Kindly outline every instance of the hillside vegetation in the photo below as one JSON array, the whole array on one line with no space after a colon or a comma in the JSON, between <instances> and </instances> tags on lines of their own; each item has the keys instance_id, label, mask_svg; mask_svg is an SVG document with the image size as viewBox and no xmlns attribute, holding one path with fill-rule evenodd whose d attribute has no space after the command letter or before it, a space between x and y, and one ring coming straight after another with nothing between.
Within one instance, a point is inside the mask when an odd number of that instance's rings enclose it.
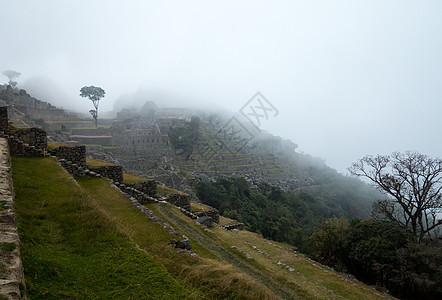
<instances>
[{"instance_id":1,"label":"hillside vegetation","mask_svg":"<svg viewBox=\"0 0 442 300\"><path fill-rule=\"evenodd\" d=\"M243 177L235 177L233 178L222 178L214 182L201 182L196 185L197 195L201 201L216 208L223 216L234 219L244 223L247 229L261 234L265 237L274 240L289 243L302 248L305 240L311 233L316 224L325 219L335 217L344 217L350 219L366 214L364 210L357 206L359 200L353 198L355 192L350 192L352 186L330 189L326 194L325 187L318 187L301 189L297 191L284 191L279 188L262 182L257 189L252 189Z\"/></svg>"},{"instance_id":2,"label":"hillside vegetation","mask_svg":"<svg viewBox=\"0 0 442 300\"><path fill-rule=\"evenodd\" d=\"M221 298L238 299L335 299L344 297L350 299L381 299L387 296L369 287L306 258L286 245L266 240L254 233L243 231L228 232L218 227L206 229L185 216L170 204L163 203L146 205L153 211L190 239L195 255L170 247L169 242L176 236L146 216L124 196L112 187L107 180L100 178L77 178L78 184L51 158L13 158L13 177L16 194L16 205L27 289L30 298L79 298L172 299L217 299Z\"/></svg>"}]
</instances>

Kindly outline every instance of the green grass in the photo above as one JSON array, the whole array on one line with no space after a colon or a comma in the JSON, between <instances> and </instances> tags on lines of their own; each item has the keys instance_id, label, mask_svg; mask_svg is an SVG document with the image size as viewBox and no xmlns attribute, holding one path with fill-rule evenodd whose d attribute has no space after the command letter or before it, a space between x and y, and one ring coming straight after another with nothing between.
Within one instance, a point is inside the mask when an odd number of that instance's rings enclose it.
<instances>
[{"instance_id":1,"label":"green grass","mask_svg":"<svg viewBox=\"0 0 442 300\"><path fill-rule=\"evenodd\" d=\"M96 128L94 124L93 126L83 127L77 127L71 128L71 130L76 129L97 129L97 126ZM100 128L108 129L112 126L108 125L98 125L98 128Z\"/></svg>"},{"instance_id":2,"label":"green grass","mask_svg":"<svg viewBox=\"0 0 442 300\"><path fill-rule=\"evenodd\" d=\"M1 243L0 244L0 252L3 253L8 253L14 251L16 248L16 244L11 242L3 242Z\"/></svg>"},{"instance_id":3,"label":"green grass","mask_svg":"<svg viewBox=\"0 0 442 300\"><path fill-rule=\"evenodd\" d=\"M78 182L92 197L94 204L107 215L111 217L115 224L143 249L155 256L158 261L162 263L171 274L175 274L178 281L186 287L187 292L190 297L199 299L222 298L236 299L240 298L261 299L273 299L274 297L266 287L259 284L251 278L240 272L227 262L222 262L213 259L213 254L195 240L191 239L192 245L198 256L193 257L167 246L171 239L178 237L170 235L166 229L151 221L135 207L129 203L128 199L115 190L111 189L108 181L100 178L79 178ZM174 213L184 216L179 212ZM199 231L204 231L199 227ZM190 218L185 220L189 222Z\"/></svg>"},{"instance_id":4,"label":"green grass","mask_svg":"<svg viewBox=\"0 0 442 300\"><path fill-rule=\"evenodd\" d=\"M48 148L52 150L58 147L64 146L69 147L76 147L73 145L65 144L53 142L52 141L48 141Z\"/></svg>"},{"instance_id":5,"label":"green grass","mask_svg":"<svg viewBox=\"0 0 442 300\"><path fill-rule=\"evenodd\" d=\"M14 130L23 130L31 128L28 126L26 126L22 124L11 124L9 128L9 129Z\"/></svg>"},{"instance_id":6,"label":"green grass","mask_svg":"<svg viewBox=\"0 0 442 300\"><path fill-rule=\"evenodd\" d=\"M184 192L168 187L161 185L157 185L157 194L161 196L165 196L176 193L181 194L185 194Z\"/></svg>"},{"instance_id":7,"label":"green grass","mask_svg":"<svg viewBox=\"0 0 442 300\"><path fill-rule=\"evenodd\" d=\"M128 172L123 172L123 182L126 183L136 183L141 182L147 180L147 178L141 176Z\"/></svg>"},{"instance_id":8,"label":"green grass","mask_svg":"<svg viewBox=\"0 0 442 300\"><path fill-rule=\"evenodd\" d=\"M207 231L171 205L162 203L145 205L188 237L197 256L191 256L169 246L170 239L178 237L147 217L124 196L112 187L108 181L102 178L77 178L78 187L58 165L54 158L13 158L13 175L22 255L29 298L108 299L116 298L133 299L274 299L280 298L331 299L385 299L384 295L354 280L344 278L339 274L307 259L301 254L296 255L286 250L286 245L274 242L270 243L255 233L244 231L227 232L216 226ZM232 244L255 257L249 261L241 251L233 249ZM276 262L283 262L296 270L292 273ZM253 245L269 255L260 254Z\"/></svg>"},{"instance_id":9,"label":"green grass","mask_svg":"<svg viewBox=\"0 0 442 300\"><path fill-rule=\"evenodd\" d=\"M76 186L66 173L58 166L54 158L13 158L13 177L16 196L15 202L17 214L26 284L30 298L97 299L121 298L128 299L179 299L186 298L185 290L152 256L138 248L114 223L107 215L94 206L88 194Z\"/></svg>"},{"instance_id":10,"label":"green grass","mask_svg":"<svg viewBox=\"0 0 442 300\"><path fill-rule=\"evenodd\" d=\"M97 159L92 159L94 158L87 157L86 159L86 163L88 167L95 168L97 168L105 166L114 166L115 164L101 160Z\"/></svg>"},{"instance_id":11,"label":"green grass","mask_svg":"<svg viewBox=\"0 0 442 300\"><path fill-rule=\"evenodd\" d=\"M194 212L198 212L209 211L213 210L213 208L207 205L193 201L191 203L191 210Z\"/></svg>"},{"instance_id":12,"label":"green grass","mask_svg":"<svg viewBox=\"0 0 442 300\"><path fill-rule=\"evenodd\" d=\"M110 146L105 146L98 144L80 144L85 146L88 147L94 147L99 146L106 149L117 149L122 147L116 145Z\"/></svg>"},{"instance_id":13,"label":"green grass","mask_svg":"<svg viewBox=\"0 0 442 300\"><path fill-rule=\"evenodd\" d=\"M6 210L7 205L7 201L3 200L0 200L0 211L4 210L5 208Z\"/></svg>"},{"instance_id":14,"label":"green grass","mask_svg":"<svg viewBox=\"0 0 442 300\"><path fill-rule=\"evenodd\" d=\"M54 158L13 158L13 177L16 194L16 208L19 220L19 231L22 244L22 253L26 282L29 298L106 299L120 298L129 299L245 299L271 299L275 298L267 288L246 275L240 272L227 263L200 256L194 257L173 248L168 245L172 238L179 238L150 219L130 203L129 199L111 187L107 180L100 178L78 178L79 188L57 164Z\"/></svg>"},{"instance_id":15,"label":"green grass","mask_svg":"<svg viewBox=\"0 0 442 300\"><path fill-rule=\"evenodd\" d=\"M93 121L87 121L83 120L75 121L77 120L74 120L70 121L45 121L45 123L50 124L64 124L81 123L91 123L92 125Z\"/></svg>"}]
</instances>

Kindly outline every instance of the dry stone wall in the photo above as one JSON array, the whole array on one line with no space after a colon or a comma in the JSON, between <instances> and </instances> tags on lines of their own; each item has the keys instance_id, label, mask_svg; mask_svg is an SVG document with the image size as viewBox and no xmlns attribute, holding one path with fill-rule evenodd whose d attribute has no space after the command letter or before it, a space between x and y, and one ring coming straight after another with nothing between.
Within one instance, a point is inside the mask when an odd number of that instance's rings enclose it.
<instances>
[{"instance_id":1,"label":"dry stone wall","mask_svg":"<svg viewBox=\"0 0 442 300\"><path fill-rule=\"evenodd\" d=\"M9 146L10 154L21 157L44 157L46 152L45 149L41 149L34 146L31 146L19 139L13 136L3 134L2 136L8 140Z\"/></svg>"},{"instance_id":2,"label":"dry stone wall","mask_svg":"<svg viewBox=\"0 0 442 300\"><path fill-rule=\"evenodd\" d=\"M0 138L0 247L0 299L25 299L24 290L24 283L23 268L20 253L20 242L17 228L17 224L14 206L14 195L11 176L10 156L8 146L8 141L4 138Z\"/></svg>"},{"instance_id":3,"label":"dry stone wall","mask_svg":"<svg viewBox=\"0 0 442 300\"><path fill-rule=\"evenodd\" d=\"M73 147L67 146L62 146L54 149L50 151L51 155L55 156L59 159L63 159L67 161L70 161L71 163L83 168L86 168L86 146L77 146Z\"/></svg>"},{"instance_id":4,"label":"dry stone wall","mask_svg":"<svg viewBox=\"0 0 442 300\"><path fill-rule=\"evenodd\" d=\"M141 182L132 184L126 183L127 186L132 187L142 192L151 197L155 197L157 192L157 182L154 180L147 180Z\"/></svg>"},{"instance_id":5,"label":"dry stone wall","mask_svg":"<svg viewBox=\"0 0 442 300\"><path fill-rule=\"evenodd\" d=\"M96 173L102 175L100 176L108 178L116 182L123 182L123 171L121 166L117 165L113 166L104 166L96 168L92 168L91 170Z\"/></svg>"},{"instance_id":6,"label":"dry stone wall","mask_svg":"<svg viewBox=\"0 0 442 300\"><path fill-rule=\"evenodd\" d=\"M11 135L29 145L29 146L33 146L40 149L48 149L48 147L46 131L42 129L38 128L24 128L22 129L16 130L12 130L10 131L10 135Z\"/></svg>"},{"instance_id":7,"label":"dry stone wall","mask_svg":"<svg viewBox=\"0 0 442 300\"><path fill-rule=\"evenodd\" d=\"M218 210L214 209L212 210L197 212L195 212L195 215L198 217L202 217L206 216L212 218L213 222L219 224L219 214Z\"/></svg>"},{"instance_id":8,"label":"dry stone wall","mask_svg":"<svg viewBox=\"0 0 442 300\"><path fill-rule=\"evenodd\" d=\"M6 106L2 106L1 108L0 106L0 131L7 132L9 131L8 115L7 108Z\"/></svg>"},{"instance_id":9,"label":"dry stone wall","mask_svg":"<svg viewBox=\"0 0 442 300\"><path fill-rule=\"evenodd\" d=\"M123 192L138 201L138 202L142 204L149 203L154 203L159 202L156 198L149 196L141 191L127 184L123 183L116 183L116 186Z\"/></svg>"},{"instance_id":10,"label":"dry stone wall","mask_svg":"<svg viewBox=\"0 0 442 300\"><path fill-rule=\"evenodd\" d=\"M190 196L186 194L181 194L176 193L169 195L166 199L166 201L174 205L182 208L188 211L191 211L191 201Z\"/></svg>"}]
</instances>

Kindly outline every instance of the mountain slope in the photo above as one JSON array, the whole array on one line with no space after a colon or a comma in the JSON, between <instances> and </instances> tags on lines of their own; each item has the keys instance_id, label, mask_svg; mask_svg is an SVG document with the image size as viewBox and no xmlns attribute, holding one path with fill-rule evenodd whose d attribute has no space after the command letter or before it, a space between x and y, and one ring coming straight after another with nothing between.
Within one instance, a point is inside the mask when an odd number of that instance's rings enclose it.
<instances>
[{"instance_id":1,"label":"mountain slope","mask_svg":"<svg viewBox=\"0 0 442 300\"><path fill-rule=\"evenodd\" d=\"M62 170L53 158L13 158L13 177L16 194L16 205L28 293L31 298L50 297L77 298L168 298L189 298L193 299L230 298L269 299L287 298L298 299L333 299L342 297L352 299L380 299L386 296L371 288L311 261L282 244L265 240L253 233L242 231L229 232L217 227L207 230L182 214L170 204L151 204L147 206L190 239L195 256L169 246L170 239L178 237L153 221L130 203L129 199L113 189L107 180L100 178L78 178L78 185Z\"/></svg>"}]
</instances>

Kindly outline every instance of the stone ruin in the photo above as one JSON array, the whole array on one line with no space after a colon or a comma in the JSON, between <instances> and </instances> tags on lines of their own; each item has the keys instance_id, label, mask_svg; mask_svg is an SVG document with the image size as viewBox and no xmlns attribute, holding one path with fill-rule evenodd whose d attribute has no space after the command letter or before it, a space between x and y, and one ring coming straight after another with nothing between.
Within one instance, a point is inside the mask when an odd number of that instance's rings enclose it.
<instances>
[{"instance_id":1,"label":"stone ruin","mask_svg":"<svg viewBox=\"0 0 442 300\"><path fill-rule=\"evenodd\" d=\"M69 146L60 146L50 151L51 155L55 156L59 159L63 159L67 161L71 161L72 163L76 164L81 167L86 168L86 146L77 146L73 147Z\"/></svg>"},{"instance_id":2,"label":"stone ruin","mask_svg":"<svg viewBox=\"0 0 442 300\"><path fill-rule=\"evenodd\" d=\"M6 107L0 107L0 135L8 140L9 147L9 151L13 154L17 156L27 157L40 156L45 156L48 150L47 143L47 138L46 133L44 130L37 128L25 128L17 130L10 130L9 126L8 117L8 112Z\"/></svg>"},{"instance_id":3,"label":"stone ruin","mask_svg":"<svg viewBox=\"0 0 442 300\"><path fill-rule=\"evenodd\" d=\"M138 190L151 197L156 197L157 184L155 180L146 180L141 182L130 184L131 183L126 183L127 186L134 188Z\"/></svg>"},{"instance_id":4,"label":"stone ruin","mask_svg":"<svg viewBox=\"0 0 442 300\"><path fill-rule=\"evenodd\" d=\"M182 208L186 210L191 211L191 205L190 196L186 194L174 193L167 197L166 201L174 205Z\"/></svg>"}]
</instances>

